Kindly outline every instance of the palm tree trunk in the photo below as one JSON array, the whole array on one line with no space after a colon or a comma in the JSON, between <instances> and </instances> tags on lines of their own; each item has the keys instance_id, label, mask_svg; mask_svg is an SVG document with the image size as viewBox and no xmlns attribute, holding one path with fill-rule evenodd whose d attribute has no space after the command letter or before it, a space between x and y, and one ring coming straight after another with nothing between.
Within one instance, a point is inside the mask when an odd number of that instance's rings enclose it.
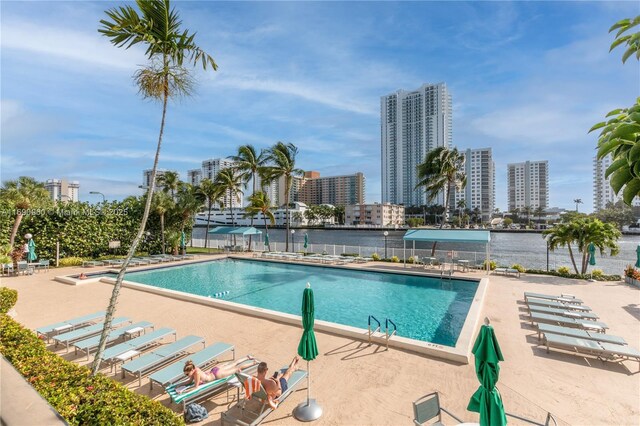
<instances>
[{"instance_id":1,"label":"palm tree trunk","mask_svg":"<svg viewBox=\"0 0 640 426\"><path fill-rule=\"evenodd\" d=\"M286 229L285 242L286 240L285 248L285 252L288 252L289 246L289 196L289 192L287 189L285 197L285 225Z\"/></svg>"},{"instance_id":2,"label":"palm tree trunk","mask_svg":"<svg viewBox=\"0 0 640 426\"><path fill-rule=\"evenodd\" d=\"M441 221L439 229L443 229L443 227L445 223L445 218L447 213L448 207L449 189L449 185L448 183L445 189L444 211L442 220ZM436 247L437 245L437 241L434 241L432 248L431 257L435 256Z\"/></svg>"},{"instance_id":3,"label":"palm tree trunk","mask_svg":"<svg viewBox=\"0 0 640 426\"><path fill-rule=\"evenodd\" d=\"M209 248L208 247L208 237L210 226L210 217L211 213L212 201L211 199L208 199L208 207L207 224L205 238L205 249Z\"/></svg>"},{"instance_id":4,"label":"palm tree trunk","mask_svg":"<svg viewBox=\"0 0 640 426\"><path fill-rule=\"evenodd\" d=\"M582 273L583 275L586 274L588 267L588 253L586 250L583 252L582 261Z\"/></svg>"},{"instance_id":5,"label":"palm tree trunk","mask_svg":"<svg viewBox=\"0 0 640 426\"><path fill-rule=\"evenodd\" d=\"M15 219L10 238L10 245L13 249L13 247L18 230L23 217L23 214L17 214Z\"/></svg>"},{"instance_id":6,"label":"palm tree trunk","mask_svg":"<svg viewBox=\"0 0 640 426\"><path fill-rule=\"evenodd\" d=\"M116 309L118 298L122 284L123 279L129 264L142 238L149 214L151 209L152 195L155 189L155 182L165 123L168 97L168 79L165 75L164 82L164 90L162 114L161 123L157 146L152 170L150 187L147 192L145 207L142 219L137 233L130 247L127 255L118 273L106 313L98 347L91 369L91 374L96 375L99 370L103 354L106 344L106 340L112 325L112 319ZM165 56L164 61L165 69L167 66L167 59Z\"/></svg>"},{"instance_id":7,"label":"palm tree trunk","mask_svg":"<svg viewBox=\"0 0 640 426\"><path fill-rule=\"evenodd\" d=\"M161 234L162 244L162 254L165 254L165 241L164 222L164 213L160 215Z\"/></svg>"},{"instance_id":8,"label":"palm tree trunk","mask_svg":"<svg viewBox=\"0 0 640 426\"><path fill-rule=\"evenodd\" d=\"M568 250L569 250L570 258L574 268L576 274L580 274L579 273L575 260L572 249L570 244L567 244Z\"/></svg>"},{"instance_id":9,"label":"palm tree trunk","mask_svg":"<svg viewBox=\"0 0 640 426\"><path fill-rule=\"evenodd\" d=\"M233 201L233 199L232 194L230 189L229 192L229 204L232 222L232 227L235 227L235 219L233 211L233 205L232 207ZM234 233L233 238L233 240L234 248L237 244L236 236Z\"/></svg>"},{"instance_id":10,"label":"palm tree trunk","mask_svg":"<svg viewBox=\"0 0 640 426\"><path fill-rule=\"evenodd\" d=\"M256 179L255 173L253 173L252 176L252 197L255 193L256 189L256 183L255 179ZM248 241L249 246L248 247L249 251L251 251L252 243L252 235L249 235L249 243ZM250 226L253 227L254 223L254 216L250 216Z\"/></svg>"}]
</instances>

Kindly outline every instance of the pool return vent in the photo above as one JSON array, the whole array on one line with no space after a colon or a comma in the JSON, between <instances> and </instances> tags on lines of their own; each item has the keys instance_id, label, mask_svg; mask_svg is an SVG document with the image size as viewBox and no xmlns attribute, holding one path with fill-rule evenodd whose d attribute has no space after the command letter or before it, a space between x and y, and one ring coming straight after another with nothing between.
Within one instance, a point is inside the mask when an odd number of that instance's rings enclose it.
<instances>
[{"instance_id":1,"label":"pool return vent","mask_svg":"<svg viewBox=\"0 0 640 426\"><path fill-rule=\"evenodd\" d=\"M213 298L222 298L227 295L228 295L230 291L225 291L221 292L215 293L213 295Z\"/></svg>"},{"instance_id":2,"label":"pool return vent","mask_svg":"<svg viewBox=\"0 0 640 426\"><path fill-rule=\"evenodd\" d=\"M389 346L388 345L389 339L393 336L397 334L397 326L391 319L387 318L385 320L385 331L384 336L381 332L381 323L373 315L369 315L368 320L368 342L370 346L372 344L374 339L384 339L387 351ZM376 328L372 330L372 320L377 324ZM393 330L390 334L389 329L389 325L393 326Z\"/></svg>"}]
</instances>

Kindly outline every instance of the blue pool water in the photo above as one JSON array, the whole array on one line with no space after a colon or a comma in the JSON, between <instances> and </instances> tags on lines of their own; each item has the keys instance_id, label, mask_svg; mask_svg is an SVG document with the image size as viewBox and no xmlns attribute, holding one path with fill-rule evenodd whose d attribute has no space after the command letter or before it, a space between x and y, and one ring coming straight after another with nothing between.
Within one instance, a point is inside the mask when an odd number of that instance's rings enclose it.
<instances>
[{"instance_id":1,"label":"blue pool water","mask_svg":"<svg viewBox=\"0 0 640 426\"><path fill-rule=\"evenodd\" d=\"M213 296L217 293L229 291L222 299L244 304L300 316L302 293L308 281L315 292L316 319L367 329L368 316L373 315L384 324L384 318L390 318L398 327L398 335L448 346L455 346L477 288L477 281L452 280L397 274L246 260L225 259L187 265L127 273L126 280L203 296Z\"/></svg>"}]
</instances>

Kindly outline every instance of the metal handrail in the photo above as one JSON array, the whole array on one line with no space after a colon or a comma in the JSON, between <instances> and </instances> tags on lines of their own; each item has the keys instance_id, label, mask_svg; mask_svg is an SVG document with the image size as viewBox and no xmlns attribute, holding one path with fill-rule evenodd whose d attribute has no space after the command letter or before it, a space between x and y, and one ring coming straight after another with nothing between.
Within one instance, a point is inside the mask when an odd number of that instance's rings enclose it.
<instances>
[{"instance_id":1,"label":"metal handrail","mask_svg":"<svg viewBox=\"0 0 640 426\"><path fill-rule=\"evenodd\" d=\"M385 320L385 331L386 347L388 350L389 339L394 335L397 333L397 326L391 319L387 318ZM389 335L389 322L394 328L393 332Z\"/></svg>"},{"instance_id":2,"label":"metal handrail","mask_svg":"<svg viewBox=\"0 0 640 426\"><path fill-rule=\"evenodd\" d=\"M368 326L369 340L369 344L373 343L372 342L371 338L372 334L376 332L376 331L380 331L381 327L381 323L372 315L369 315L368 320ZM378 325L378 326L372 333L371 328L371 322L372 318Z\"/></svg>"}]
</instances>

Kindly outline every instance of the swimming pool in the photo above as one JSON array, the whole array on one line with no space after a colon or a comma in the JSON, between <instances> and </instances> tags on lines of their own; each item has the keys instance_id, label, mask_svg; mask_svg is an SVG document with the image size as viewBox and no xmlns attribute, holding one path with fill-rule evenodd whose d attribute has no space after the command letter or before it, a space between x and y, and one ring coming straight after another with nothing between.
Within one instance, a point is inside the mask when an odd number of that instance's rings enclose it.
<instances>
[{"instance_id":1,"label":"swimming pool","mask_svg":"<svg viewBox=\"0 0 640 426\"><path fill-rule=\"evenodd\" d=\"M241 304L300 316L302 292L307 282L311 283L315 295L316 319L344 325L367 329L368 315L373 315L383 323L387 317L397 325L397 334L404 337L451 347L455 347L478 287L478 281L434 278L422 276L327 267L228 258L219 260L126 273L126 281L208 297L227 292L222 299Z\"/></svg>"}]
</instances>

